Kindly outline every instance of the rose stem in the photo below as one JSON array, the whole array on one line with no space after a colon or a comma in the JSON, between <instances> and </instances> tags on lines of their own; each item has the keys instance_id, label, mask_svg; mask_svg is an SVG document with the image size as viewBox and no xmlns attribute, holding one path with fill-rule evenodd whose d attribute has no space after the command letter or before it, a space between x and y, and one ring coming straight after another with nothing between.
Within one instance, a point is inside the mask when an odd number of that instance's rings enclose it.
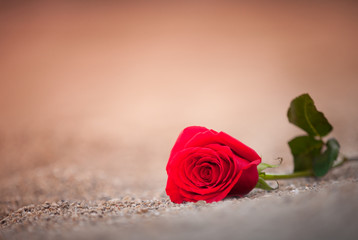
<instances>
[{"instance_id":1,"label":"rose stem","mask_svg":"<svg viewBox=\"0 0 358 240\"><path fill-rule=\"evenodd\" d=\"M300 171L302 172L297 172L290 174L275 175L273 174L266 174L262 176L259 176L265 180L272 180L287 179L296 178L305 177L309 177L314 176L312 172L313 171Z\"/></svg>"},{"instance_id":2,"label":"rose stem","mask_svg":"<svg viewBox=\"0 0 358 240\"><path fill-rule=\"evenodd\" d=\"M308 171L302 171L289 174L276 175L274 174L266 174L262 176L259 176L265 180L272 180L287 179L305 177L314 177L314 175L312 171L310 170L306 170ZM342 161L332 167L331 169L336 168L341 166L345 163L349 161L357 161L358 159L357 157L353 158L349 158L349 159L342 154L341 153L342 159L343 157Z\"/></svg>"}]
</instances>

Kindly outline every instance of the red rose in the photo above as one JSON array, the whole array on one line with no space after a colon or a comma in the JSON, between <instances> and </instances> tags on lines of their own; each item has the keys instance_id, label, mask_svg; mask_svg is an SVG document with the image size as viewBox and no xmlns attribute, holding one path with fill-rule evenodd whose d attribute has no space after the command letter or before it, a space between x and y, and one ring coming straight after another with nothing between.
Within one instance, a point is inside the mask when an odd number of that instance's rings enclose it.
<instances>
[{"instance_id":1,"label":"red rose","mask_svg":"<svg viewBox=\"0 0 358 240\"><path fill-rule=\"evenodd\" d=\"M204 200L208 203L221 200L228 196L242 196L250 192L256 186L258 179L257 165L261 162L261 159L255 151L234 138L223 132L217 132L203 127L193 126L185 129L179 136L171 152L166 169L168 176L166 191L172 201L176 203L181 203L184 201L193 202Z\"/></svg>"}]
</instances>

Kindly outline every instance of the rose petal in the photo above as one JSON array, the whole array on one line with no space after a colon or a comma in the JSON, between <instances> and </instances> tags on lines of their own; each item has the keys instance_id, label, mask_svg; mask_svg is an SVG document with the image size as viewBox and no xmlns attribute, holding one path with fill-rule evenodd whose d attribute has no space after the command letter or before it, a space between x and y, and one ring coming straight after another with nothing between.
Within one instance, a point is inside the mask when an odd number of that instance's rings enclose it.
<instances>
[{"instance_id":1,"label":"rose petal","mask_svg":"<svg viewBox=\"0 0 358 240\"><path fill-rule=\"evenodd\" d=\"M167 184L166 191L173 202L180 203L184 201L193 201L204 200L208 202L218 201L228 196L241 196L251 191L256 185L258 178L257 166L262 160L255 151L229 135L223 132L219 132L202 127L193 126L184 129L178 138L171 152L167 166L168 179Z\"/></svg>"},{"instance_id":2,"label":"rose petal","mask_svg":"<svg viewBox=\"0 0 358 240\"><path fill-rule=\"evenodd\" d=\"M219 132L217 136L222 141L220 142L228 146L239 156L249 161L254 161L260 159L260 163L261 161L261 159L259 155L251 148L244 144L238 140L227 134L223 132Z\"/></svg>"},{"instance_id":3,"label":"rose petal","mask_svg":"<svg viewBox=\"0 0 358 240\"><path fill-rule=\"evenodd\" d=\"M179 191L185 202L186 201L191 201L196 202L200 200L204 200L208 203L209 203L222 200L223 199L228 195L232 188L231 181L227 184L229 184L229 187L223 188L222 191L216 190L215 192L204 194L200 194L193 192L186 191L182 189L179 189ZM234 179L232 179L232 182L237 182L240 177L242 173L241 171L240 173L236 175Z\"/></svg>"},{"instance_id":4,"label":"rose petal","mask_svg":"<svg viewBox=\"0 0 358 240\"><path fill-rule=\"evenodd\" d=\"M241 176L235 185L232 189L229 194L229 196L242 196L248 194L256 185L258 180L258 176L257 165L255 164L250 164L246 169L242 171L242 175Z\"/></svg>"},{"instance_id":5,"label":"rose petal","mask_svg":"<svg viewBox=\"0 0 358 240\"><path fill-rule=\"evenodd\" d=\"M208 131L208 129L204 127L196 126L190 126L192 127L188 127L183 130L176 141L171 151L168 163L169 163L174 156L180 151L184 149L185 144L193 137L198 133Z\"/></svg>"},{"instance_id":6,"label":"rose petal","mask_svg":"<svg viewBox=\"0 0 358 240\"><path fill-rule=\"evenodd\" d=\"M170 197L171 201L175 203L181 203L185 200L184 199L180 193L179 189L173 181L171 177L169 175L167 182L166 190L166 194Z\"/></svg>"},{"instance_id":7,"label":"rose petal","mask_svg":"<svg viewBox=\"0 0 358 240\"><path fill-rule=\"evenodd\" d=\"M258 159L262 159L260 157L255 151L238 140L223 132L218 133L214 131L207 131L198 133L190 139L184 147L186 148L189 147L194 147L203 146L215 143L217 143L225 145L229 147L239 156L249 161L253 161Z\"/></svg>"},{"instance_id":8,"label":"rose petal","mask_svg":"<svg viewBox=\"0 0 358 240\"><path fill-rule=\"evenodd\" d=\"M210 183L210 185L214 186L216 182L217 182L220 175L220 169L218 165L213 165L212 168L212 179Z\"/></svg>"},{"instance_id":9,"label":"rose petal","mask_svg":"<svg viewBox=\"0 0 358 240\"><path fill-rule=\"evenodd\" d=\"M205 147L213 149L219 156L220 162L219 166L221 166L221 172L219 178L219 180L225 181L230 178L232 177L233 173L237 172L236 171L237 165L236 167L237 162L234 161L234 155L229 147L220 145L218 144L210 144Z\"/></svg>"},{"instance_id":10,"label":"rose petal","mask_svg":"<svg viewBox=\"0 0 358 240\"><path fill-rule=\"evenodd\" d=\"M216 189L201 189L202 186L208 185L202 181L200 181L200 176L193 174L197 171L194 170L196 163L192 166L193 162L193 155L195 157L203 153L207 155L212 156L212 158L220 158L214 150L207 148L188 148L181 151L176 155L168 166L169 166L167 170L168 174L172 176L172 180L176 186L180 189L184 189L188 191L194 192L198 192L199 194L210 192ZM186 171L188 166L192 167L192 172L190 173Z\"/></svg>"}]
</instances>

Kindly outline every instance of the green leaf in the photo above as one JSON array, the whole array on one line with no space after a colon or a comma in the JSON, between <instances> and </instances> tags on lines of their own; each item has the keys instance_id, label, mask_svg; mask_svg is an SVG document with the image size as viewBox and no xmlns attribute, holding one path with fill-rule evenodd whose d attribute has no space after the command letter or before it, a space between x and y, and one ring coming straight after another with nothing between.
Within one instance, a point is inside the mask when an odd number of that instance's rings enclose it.
<instances>
[{"instance_id":1,"label":"green leaf","mask_svg":"<svg viewBox=\"0 0 358 240\"><path fill-rule=\"evenodd\" d=\"M293 124L307 132L311 136L326 136L333 128L325 117L323 113L317 110L311 97L307 94L303 94L292 100L289 108L287 114L289 122Z\"/></svg>"},{"instance_id":2,"label":"green leaf","mask_svg":"<svg viewBox=\"0 0 358 240\"><path fill-rule=\"evenodd\" d=\"M271 186L267 184L265 180L263 178L259 177L258 181L255 187L256 188L258 188L269 191L278 189L278 185L276 188L272 188Z\"/></svg>"},{"instance_id":3,"label":"green leaf","mask_svg":"<svg viewBox=\"0 0 358 240\"><path fill-rule=\"evenodd\" d=\"M264 170L268 168L274 168L279 167L280 164L276 165L273 165L265 163L260 163L257 167L258 173L260 173Z\"/></svg>"},{"instance_id":4,"label":"green leaf","mask_svg":"<svg viewBox=\"0 0 358 240\"><path fill-rule=\"evenodd\" d=\"M310 136L300 136L295 138L288 142L289 146L290 146L291 152L294 158L294 172L309 170L313 168L313 161L315 157L319 156L323 145L323 143L321 140L317 140Z\"/></svg>"},{"instance_id":5,"label":"green leaf","mask_svg":"<svg viewBox=\"0 0 358 240\"><path fill-rule=\"evenodd\" d=\"M325 175L332 167L334 162L337 158L339 153L340 146L337 140L333 138L328 140L326 144L327 148L324 152L324 153L318 156L314 159L313 166L313 171L315 175L316 176L320 177Z\"/></svg>"}]
</instances>

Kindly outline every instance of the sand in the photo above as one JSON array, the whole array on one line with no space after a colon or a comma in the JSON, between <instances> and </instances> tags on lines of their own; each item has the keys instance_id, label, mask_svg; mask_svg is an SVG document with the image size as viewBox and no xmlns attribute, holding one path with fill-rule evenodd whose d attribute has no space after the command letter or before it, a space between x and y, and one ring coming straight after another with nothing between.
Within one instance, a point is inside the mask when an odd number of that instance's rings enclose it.
<instances>
[{"instance_id":1,"label":"sand","mask_svg":"<svg viewBox=\"0 0 358 240\"><path fill-rule=\"evenodd\" d=\"M147 183L147 186L124 185L113 178L83 169L65 169L60 166L49 166L35 169L20 177L14 178L6 185L2 184L0 189L1 203L1 234L4 239L167 239L316 239L354 239L358 231L356 224L358 216L358 205L356 200L358 196L358 162L353 161L338 169L335 169L322 179L307 178L281 181L279 190L272 191L254 190L244 198L229 198L219 202L208 204L204 202L177 204L172 203L164 192L164 183Z\"/></svg>"}]
</instances>

